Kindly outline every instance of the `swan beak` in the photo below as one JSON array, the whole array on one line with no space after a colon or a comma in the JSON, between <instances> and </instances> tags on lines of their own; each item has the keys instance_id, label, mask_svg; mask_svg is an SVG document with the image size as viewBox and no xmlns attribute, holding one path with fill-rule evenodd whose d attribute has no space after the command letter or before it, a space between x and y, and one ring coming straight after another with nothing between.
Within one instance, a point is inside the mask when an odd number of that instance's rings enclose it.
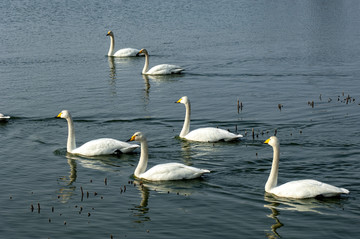
<instances>
[{"instance_id":1,"label":"swan beak","mask_svg":"<svg viewBox=\"0 0 360 239\"><path fill-rule=\"evenodd\" d=\"M126 141L128 142L136 140L135 139L135 135L134 135L128 140Z\"/></svg>"},{"instance_id":2,"label":"swan beak","mask_svg":"<svg viewBox=\"0 0 360 239\"><path fill-rule=\"evenodd\" d=\"M62 113L61 112L55 117L57 118L61 118Z\"/></svg>"},{"instance_id":3,"label":"swan beak","mask_svg":"<svg viewBox=\"0 0 360 239\"><path fill-rule=\"evenodd\" d=\"M268 139L263 143L268 144L270 140L270 139L271 138Z\"/></svg>"},{"instance_id":4,"label":"swan beak","mask_svg":"<svg viewBox=\"0 0 360 239\"><path fill-rule=\"evenodd\" d=\"M179 100L174 103L180 103L182 99L181 97Z\"/></svg>"}]
</instances>

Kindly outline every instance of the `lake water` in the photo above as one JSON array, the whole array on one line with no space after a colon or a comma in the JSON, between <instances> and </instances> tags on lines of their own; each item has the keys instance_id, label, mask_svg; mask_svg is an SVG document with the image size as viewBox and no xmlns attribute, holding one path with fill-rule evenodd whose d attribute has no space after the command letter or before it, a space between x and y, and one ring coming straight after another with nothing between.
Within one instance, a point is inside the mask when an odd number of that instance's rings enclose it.
<instances>
[{"instance_id":1,"label":"lake water","mask_svg":"<svg viewBox=\"0 0 360 239\"><path fill-rule=\"evenodd\" d=\"M1 238L220 238L354 238L359 236L360 210L360 146L360 27L360 1L202 1L87 1L3 0L0 4L0 40L0 112L13 117L6 123L0 123L0 234ZM90 158L70 156L66 152L67 125L65 120L54 118L63 109L68 109L73 115L78 145L96 138L109 137L127 141L135 131L143 131L149 139L149 166L169 162L179 162L211 170L210 174L198 180L139 184L132 175L139 158L139 150L135 154ZM264 188L271 166L272 148L262 143L276 132L281 144L279 183L300 179L311 178L349 189L352 193L341 198L297 200L280 199L265 194ZM185 113L184 105L173 103L186 94L192 102L192 129L205 126L219 127L244 134L244 140L231 143L186 143L176 137L181 129ZM186 69L184 74L176 77L144 78L141 73L145 58L108 59L109 40L106 34L110 29L115 33L116 50L124 47L145 48L150 52L150 66L163 63L178 64ZM238 112L237 101L244 105Z\"/></svg>"}]
</instances>

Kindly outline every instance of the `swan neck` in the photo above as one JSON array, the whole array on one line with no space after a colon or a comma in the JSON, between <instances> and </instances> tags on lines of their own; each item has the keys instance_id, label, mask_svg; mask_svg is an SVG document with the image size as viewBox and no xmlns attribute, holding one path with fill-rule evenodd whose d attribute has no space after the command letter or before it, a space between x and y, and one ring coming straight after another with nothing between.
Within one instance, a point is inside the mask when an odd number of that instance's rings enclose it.
<instances>
[{"instance_id":1,"label":"swan neck","mask_svg":"<svg viewBox=\"0 0 360 239\"><path fill-rule=\"evenodd\" d=\"M186 111L185 116L183 127L181 131L179 136L181 137L185 137L189 132L190 128L190 122L191 110L191 106L190 102L189 102L185 104Z\"/></svg>"},{"instance_id":2,"label":"swan neck","mask_svg":"<svg viewBox=\"0 0 360 239\"><path fill-rule=\"evenodd\" d=\"M146 138L144 141L144 138L141 142L141 146L140 159L138 164L136 168L134 173L135 177L140 177L140 175L146 171L148 160L148 144Z\"/></svg>"},{"instance_id":3,"label":"swan neck","mask_svg":"<svg viewBox=\"0 0 360 239\"><path fill-rule=\"evenodd\" d=\"M71 153L76 147L75 134L74 126L73 121L71 116L70 115L67 119L68 125L68 133L67 148L67 152Z\"/></svg>"},{"instance_id":4,"label":"swan neck","mask_svg":"<svg viewBox=\"0 0 360 239\"><path fill-rule=\"evenodd\" d=\"M279 158L280 150L279 145L275 145L277 146L273 146L273 160L270 174L265 186L265 190L266 192L270 192L271 189L277 186L278 173L279 163Z\"/></svg>"},{"instance_id":5,"label":"swan neck","mask_svg":"<svg viewBox=\"0 0 360 239\"><path fill-rule=\"evenodd\" d=\"M113 56L114 47L115 43L114 37L112 36L110 36L110 47L108 52L108 56Z\"/></svg>"},{"instance_id":6,"label":"swan neck","mask_svg":"<svg viewBox=\"0 0 360 239\"><path fill-rule=\"evenodd\" d=\"M145 54L145 62L142 72L142 74L146 74L148 70L149 62L149 56L147 52Z\"/></svg>"}]
</instances>

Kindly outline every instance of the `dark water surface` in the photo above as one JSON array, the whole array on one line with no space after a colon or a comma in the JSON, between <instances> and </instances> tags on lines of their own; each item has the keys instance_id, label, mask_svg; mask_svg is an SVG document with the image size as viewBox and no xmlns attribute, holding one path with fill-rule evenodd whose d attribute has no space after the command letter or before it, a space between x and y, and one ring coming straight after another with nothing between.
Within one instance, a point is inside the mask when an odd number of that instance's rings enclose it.
<instances>
[{"instance_id":1,"label":"dark water surface","mask_svg":"<svg viewBox=\"0 0 360 239\"><path fill-rule=\"evenodd\" d=\"M8 123L0 123L0 238L111 238L143 238L355 238L359 236L360 210L359 196L360 120L360 1L83 1L36 1L4 0L0 4L0 43L0 112L12 117ZM135 131L142 131L148 135L150 155L149 166L169 162L180 162L213 171L202 179L182 182L146 183L142 188L132 175L139 159L139 150L135 154L92 158L76 157L66 154L67 125L65 120L54 118L63 109L68 109L73 115L78 145L95 138L110 137L126 141ZM271 168L272 148L262 143L276 131L281 143L280 183L298 179L312 178L349 189L351 194L342 198L295 200L278 199L264 193L264 186ZM184 94L192 101L192 129L205 126L217 126L246 135L242 141L231 143L187 143L176 138L182 127L185 111L184 105L173 104ZM106 57L109 45L108 29L115 33L116 50L124 47L145 48L150 52L150 66L165 63L176 64L186 68L185 74L175 77L142 77L141 72L145 58L113 59ZM237 109L237 101L243 104L242 111Z\"/></svg>"}]
</instances>

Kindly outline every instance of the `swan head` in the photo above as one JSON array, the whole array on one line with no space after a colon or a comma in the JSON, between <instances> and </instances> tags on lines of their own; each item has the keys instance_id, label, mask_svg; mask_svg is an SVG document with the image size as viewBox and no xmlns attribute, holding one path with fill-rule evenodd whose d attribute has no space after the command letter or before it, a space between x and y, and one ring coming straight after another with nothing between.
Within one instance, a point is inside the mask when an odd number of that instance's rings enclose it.
<instances>
[{"instance_id":1,"label":"swan head","mask_svg":"<svg viewBox=\"0 0 360 239\"><path fill-rule=\"evenodd\" d=\"M66 119L71 117L71 116L68 110L62 110L57 116L57 118L65 118Z\"/></svg>"},{"instance_id":2,"label":"swan head","mask_svg":"<svg viewBox=\"0 0 360 239\"><path fill-rule=\"evenodd\" d=\"M112 31L108 31L107 35L105 36L112 36L113 38L114 35Z\"/></svg>"},{"instance_id":3,"label":"swan head","mask_svg":"<svg viewBox=\"0 0 360 239\"><path fill-rule=\"evenodd\" d=\"M181 97L178 101L174 102L176 103L188 104L190 102L187 96L185 96Z\"/></svg>"},{"instance_id":4,"label":"swan head","mask_svg":"<svg viewBox=\"0 0 360 239\"><path fill-rule=\"evenodd\" d=\"M127 141L142 141L146 140L146 139L145 135L141 132L137 132Z\"/></svg>"},{"instance_id":5,"label":"swan head","mask_svg":"<svg viewBox=\"0 0 360 239\"><path fill-rule=\"evenodd\" d=\"M279 139L275 136L271 136L271 137L264 142L264 143L269 145L273 147L279 147L280 141L279 143Z\"/></svg>"},{"instance_id":6,"label":"swan head","mask_svg":"<svg viewBox=\"0 0 360 239\"><path fill-rule=\"evenodd\" d=\"M142 49L137 53L139 54L143 54L148 55L148 51L147 50L143 48L144 49Z\"/></svg>"}]
</instances>

